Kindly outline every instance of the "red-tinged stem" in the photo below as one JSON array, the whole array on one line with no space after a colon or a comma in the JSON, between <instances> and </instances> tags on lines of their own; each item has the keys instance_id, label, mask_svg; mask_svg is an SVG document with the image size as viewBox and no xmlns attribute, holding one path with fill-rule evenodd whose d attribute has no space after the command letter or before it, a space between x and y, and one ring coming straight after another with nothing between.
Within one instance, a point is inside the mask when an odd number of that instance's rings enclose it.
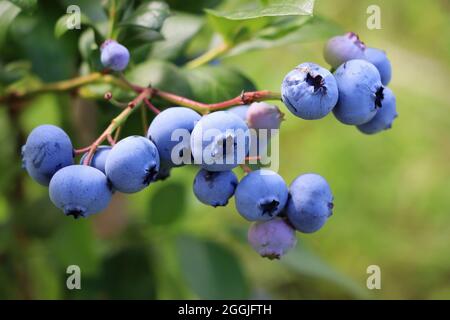
<instances>
[{"instance_id":1,"label":"red-tinged stem","mask_svg":"<svg viewBox=\"0 0 450 320\"><path fill-rule=\"evenodd\" d=\"M144 102L150 110L156 114L159 114L161 111L152 104L149 99L144 99Z\"/></svg>"},{"instance_id":2,"label":"red-tinged stem","mask_svg":"<svg viewBox=\"0 0 450 320\"><path fill-rule=\"evenodd\" d=\"M264 90L262 91L244 92L240 95L232 99L221 102L211 104L207 104L196 101L167 92L156 89L153 89L153 95L158 96L163 99L170 102L174 103L178 105L189 107L197 110L201 112L205 112L222 109L230 107L237 105L249 104L253 102L263 101L268 100L277 100L281 99L280 93Z\"/></svg>"},{"instance_id":3,"label":"red-tinged stem","mask_svg":"<svg viewBox=\"0 0 450 320\"><path fill-rule=\"evenodd\" d=\"M126 108L116 117L112 120L110 124L100 136L92 143L90 147L89 152L83 164L89 165L96 150L101 143L106 139L107 139L108 135L111 136L113 132L125 122L129 116L144 99L151 95L152 90L150 88L146 88L134 99L130 102Z\"/></svg>"},{"instance_id":4,"label":"red-tinged stem","mask_svg":"<svg viewBox=\"0 0 450 320\"><path fill-rule=\"evenodd\" d=\"M244 164L240 164L240 166L247 175L249 173L252 172L252 169L248 166Z\"/></svg>"},{"instance_id":5,"label":"red-tinged stem","mask_svg":"<svg viewBox=\"0 0 450 320\"><path fill-rule=\"evenodd\" d=\"M89 151L90 150L90 146L87 147L73 150L75 151L73 152L77 155L79 155Z\"/></svg>"},{"instance_id":6,"label":"red-tinged stem","mask_svg":"<svg viewBox=\"0 0 450 320\"><path fill-rule=\"evenodd\" d=\"M116 143L112 136L110 135L112 134L108 134L106 137L108 141L111 146L114 146Z\"/></svg>"}]
</instances>

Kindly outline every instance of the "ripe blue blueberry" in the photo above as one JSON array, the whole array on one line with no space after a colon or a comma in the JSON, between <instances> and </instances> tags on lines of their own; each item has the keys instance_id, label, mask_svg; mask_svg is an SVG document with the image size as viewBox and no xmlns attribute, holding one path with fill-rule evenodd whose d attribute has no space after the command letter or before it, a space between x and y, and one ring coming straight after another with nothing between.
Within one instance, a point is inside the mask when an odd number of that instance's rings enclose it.
<instances>
[{"instance_id":1,"label":"ripe blue blueberry","mask_svg":"<svg viewBox=\"0 0 450 320\"><path fill-rule=\"evenodd\" d=\"M287 74L282 83L281 90L283 102L293 114L301 118L309 120L324 118L336 105L338 98L338 91L336 81L332 74L327 70L314 63L303 63L298 66Z\"/></svg>"},{"instance_id":2,"label":"ripe blue blueberry","mask_svg":"<svg viewBox=\"0 0 450 320\"><path fill-rule=\"evenodd\" d=\"M158 173L155 178L155 181L163 181L170 177L171 171L173 167L172 165L166 162L161 162L160 160L160 165Z\"/></svg>"},{"instance_id":3,"label":"ripe blue blueberry","mask_svg":"<svg viewBox=\"0 0 450 320\"><path fill-rule=\"evenodd\" d=\"M203 169L210 171L224 171L229 170L245 162L245 158L249 150L249 130L245 122L235 114L225 111L217 111L202 117L192 132L191 139L191 147L195 165L199 163Z\"/></svg>"},{"instance_id":4,"label":"ripe blue blueberry","mask_svg":"<svg viewBox=\"0 0 450 320\"><path fill-rule=\"evenodd\" d=\"M73 158L74 154L71 141L67 134L61 129L52 125L42 125L35 128L28 137L26 143L22 148L22 163L24 168L34 180L43 185L47 186L55 173L62 168L74 164Z\"/></svg>"},{"instance_id":5,"label":"ripe blue blueberry","mask_svg":"<svg viewBox=\"0 0 450 320\"><path fill-rule=\"evenodd\" d=\"M392 73L391 64L385 52L382 50L374 48L367 48L365 52L366 60L372 63L378 70L380 74L382 84L386 86L390 82Z\"/></svg>"},{"instance_id":6,"label":"ripe blue blueberry","mask_svg":"<svg viewBox=\"0 0 450 320\"><path fill-rule=\"evenodd\" d=\"M248 174L241 180L236 189L235 198L236 207L239 213L246 219L250 221L263 221L272 219L280 213L285 207L288 197L288 189L282 177L275 172L265 169L259 169Z\"/></svg>"},{"instance_id":7,"label":"ripe blue blueberry","mask_svg":"<svg viewBox=\"0 0 450 320\"><path fill-rule=\"evenodd\" d=\"M91 160L90 165L91 166L105 173L105 165L107 157L109 153L112 148L111 146L104 146L102 145L97 148ZM88 154L89 153L84 153L80 160L80 164L84 164L83 163L86 158Z\"/></svg>"},{"instance_id":8,"label":"ripe blue blueberry","mask_svg":"<svg viewBox=\"0 0 450 320\"><path fill-rule=\"evenodd\" d=\"M291 249L295 247L297 240L295 235L295 231L290 224L283 219L279 218L266 221L260 221L252 223L248 232L248 240L253 249L259 253L262 257L266 257L270 259L279 259Z\"/></svg>"},{"instance_id":9,"label":"ripe blue blueberry","mask_svg":"<svg viewBox=\"0 0 450 320\"><path fill-rule=\"evenodd\" d=\"M337 68L339 66L343 63L353 59L364 59L366 46L364 44L355 33L351 32L340 36L336 36L330 39L325 46L324 51L324 58L333 68Z\"/></svg>"},{"instance_id":10,"label":"ripe blue blueberry","mask_svg":"<svg viewBox=\"0 0 450 320\"><path fill-rule=\"evenodd\" d=\"M385 130L390 129L394 120L398 115L396 109L396 101L395 97L393 93L389 88L385 88L383 92L384 96L382 107L377 111L377 113L373 119L366 123L356 127L362 132L368 134L373 134Z\"/></svg>"},{"instance_id":11,"label":"ripe blue blueberry","mask_svg":"<svg viewBox=\"0 0 450 320\"><path fill-rule=\"evenodd\" d=\"M81 217L85 217L103 210L107 207L111 199L112 193L106 177L100 170L89 166L81 165L71 165L59 170L50 181L49 190L50 199L59 209L63 210L64 214L76 218Z\"/></svg>"},{"instance_id":12,"label":"ripe blue blueberry","mask_svg":"<svg viewBox=\"0 0 450 320\"><path fill-rule=\"evenodd\" d=\"M111 182L114 188L119 191L125 193L133 193L142 190L155 180L159 170L160 162L157 148L149 139L139 136L130 136L118 142L111 150L107 158L105 168L107 177Z\"/></svg>"},{"instance_id":13,"label":"ripe blue blueberry","mask_svg":"<svg viewBox=\"0 0 450 320\"><path fill-rule=\"evenodd\" d=\"M210 205L214 207L227 205L229 200L234 194L238 181L236 175L231 171L212 172L201 169L197 174L194 180L193 187L194 193L198 200L205 204Z\"/></svg>"},{"instance_id":14,"label":"ripe blue blueberry","mask_svg":"<svg viewBox=\"0 0 450 320\"><path fill-rule=\"evenodd\" d=\"M159 152L161 162L166 162L172 166L176 166L191 162L190 135L196 124L202 117L196 112L188 108L180 107L173 107L165 110L158 114L152 121L148 130L147 137L154 142Z\"/></svg>"},{"instance_id":15,"label":"ripe blue blueberry","mask_svg":"<svg viewBox=\"0 0 450 320\"><path fill-rule=\"evenodd\" d=\"M333 204L333 196L330 187L324 178L319 175L312 173L300 175L291 183L289 190L290 196L286 208L286 213L289 220L296 229L304 233L311 233L320 229L332 214Z\"/></svg>"},{"instance_id":16,"label":"ripe blue blueberry","mask_svg":"<svg viewBox=\"0 0 450 320\"><path fill-rule=\"evenodd\" d=\"M345 124L354 125L360 125L369 121L374 117L378 109L382 107L384 94L383 95L384 88L381 82L379 72L373 64L364 60L351 60L341 65L335 72L335 77L337 82L339 93L339 97L337 105L332 111L338 120Z\"/></svg>"},{"instance_id":17,"label":"ripe blue blueberry","mask_svg":"<svg viewBox=\"0 0 450 320\"><path fill-rule=\"evenodd\" d=\"M115 71L120 71L124 70L127 66L129 62L130 56L128 49L124 46L113 40L109 39L104 42L101 46L101 62L104 67L109 68Z\"/></svg>"},{"instance_id":18,"label":"ripe blue blueberry","mask_svg":"<svg viewBox=\"0 0 450 320\"><path fill-rule=\"evenodd\" d=\"M227 110L227 111L233 113L238 116L244 121L247 121L247 112L249 108L249 106L247 105L239 105L237 106L232 107L228 109Z\"/></svg>"}]
</instances>

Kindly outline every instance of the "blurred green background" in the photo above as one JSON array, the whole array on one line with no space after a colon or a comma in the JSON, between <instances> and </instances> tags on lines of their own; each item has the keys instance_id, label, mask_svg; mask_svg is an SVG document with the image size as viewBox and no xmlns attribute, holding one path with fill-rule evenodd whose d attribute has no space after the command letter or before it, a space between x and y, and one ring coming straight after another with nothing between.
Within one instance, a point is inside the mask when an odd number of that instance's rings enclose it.
<instances>
[{"instance_id":1,"label":"blurred green background","mask_svg":"<svg viewBox=\"0 0 450 320\"><path fill-rule=\"evenodd\" d=\"M289 184L300 173L318 172L329 181L335 196L334 215L321 231L311 235L298 234L298 247L279 261L262 260L247 244L246 233L249 224L236 213L233 200L226 208L210 208L196 201L191 188L196 169L187 167L173 170L171 178L154 184L142 192L132 195L116 194L108 210L88 219L75 221L65 217L49 202L47 189L33 182L20 168L20 147L28 133L38 124L49 123L61 126L68 132L77 148L89 144L119 110L105 103L64 94L44 94L25 102L0 106L0 298L50 299L107 298L180 299L192 298L357 299L450 299L450 26L450 1L317 0L315 14L338 24L344 30L357 32L367 44L386 50L393 66L393 79L390 85L397 97L398 118L392 129L374 136L363 135L354 128L342 125L331 116L319 121L305 121L291 116L284 106L278 104L287 117L280 134L280 173ZM80 59L77 46L80 31L70 32L57 40L53 34L54 23L65 11L65 5L78 1L39 1L38 9L31 13L23 12L11 24L0 54L1 65L17 60L30 65L35 75L44 81L62 80L76 75ZM239 69L260 89L278 90L282 79L288 71L301 62L310 61L326 65L321 53L325 38L224 57L221 64ZM72 264L80 266L82 273L81 290L66 289L66 268ZM382 30L370 30L366 27L367 7L375 4L381 7ZM366 289L367 268L370 264L381 267L381 290ZM196 55L199 47L209 39L210 33L203 31L189 48L189 54ZM138 111L130 120L125 134L142 133ZM193 8L196 1L169 1L174 7L188 5ZM231 6L240 1L226 1L221 6ZM0 34L6 32L5 26L0 24Z\"/></svg>"}]
</instances>

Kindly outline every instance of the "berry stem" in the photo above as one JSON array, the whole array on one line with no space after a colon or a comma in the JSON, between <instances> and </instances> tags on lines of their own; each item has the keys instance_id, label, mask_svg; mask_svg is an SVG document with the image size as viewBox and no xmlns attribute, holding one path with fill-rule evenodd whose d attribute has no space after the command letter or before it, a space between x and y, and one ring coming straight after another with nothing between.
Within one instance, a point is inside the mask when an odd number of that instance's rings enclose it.
<instances>
[{"instance_id":1,"label":"berry stem","mask_svg":"<svg viewBox=\"0 0 450 320\"><path fill-rule=\"evenodd\" d=\"M87 147L78 149L75 149L74 151L75 155L79 155L89 151L90 150L90 146Z\"/></svg>"},{"instance_id":2,"label":"berry stem","mask_svg":"<svg viewBox=\"0 0 450 320\"><path fill-rule=\"evenodd\" d=\"M95 72L90 74L52 83L44 84L40 85L40 86L23 91L18 91L14 89L7 91L5 96L0 96L0 102L5 101L11 98L18 99L28 98L37 94L45 93L50 92L55 92L72 90L85 85L96 82L101 82L113 84L125 89L129 89L129 84L123 81L123 79L117 78L111 75L98 72Z\"/></svg>"},{"instance_id":3,"label":"berry stem","mask_svg":"<svg viewBox=\"0 0 450 320\"><path fill-rule=\"evenodd\" d=\"M240 95L232 99L221 102L211 104L207 104L199 102L183 97L167 92L162 91L157 89L153 89L153 94L169 102L175 103L175 104L191 108L197 110L201 112L207 112L226 108L237 105L249 104L249 103L268 100L277 100L281 99L281 94L277 92L268 91L268 90L248 92L244 92Z\"/></svg>"},{"instance_id":4,"label":"berry stem","mask_svg":"<svg viewBox=\"0 0 450 320\"><path fill-rule=\"evenodd\" d=\"M122 126L129 116L143 100L150 96L152 92L152 88L145 88L136 98L132 100L124 110L116 117L112 120L110 124L100 136L93 142L89 148L89 152L83 164L85 165L89 165L96 150L101 143L106 139L113 134L115 130Z\"/></svg>"},{"instance_id":5,"label":"berry stem","mask_svg":"<svg viewBox=\"0 0 450 320\"><path fill-rule=\"evenodd\" d=\"M161 111L152 104L149 99L144 99L144 102L150 110L156 114L159 114Z\"/></svg>"},{"instance_id":6,"label":"berry stem","mask_svg":"<svg viewBox=\"0 0 450 320\"><path fill-rule=\"evenodd\" d=\"M249 173L252 172L252 169L248 166L244 164L240 164L240 166L247 175Z\"/></svg>"},{"instance_id":7,"label":"berry stem","mask_svg":"<svg viewBox=\"0 0 450 320\"><path fill-rule=\"evenodd\" d=\"M224 53L231 49L232 47L231 45L225 42L223 42L218 46L213 48L196 58L186 63L185 67L188 69L193 69L203 65L213 60Z\"/></svg>"}]
</instances>

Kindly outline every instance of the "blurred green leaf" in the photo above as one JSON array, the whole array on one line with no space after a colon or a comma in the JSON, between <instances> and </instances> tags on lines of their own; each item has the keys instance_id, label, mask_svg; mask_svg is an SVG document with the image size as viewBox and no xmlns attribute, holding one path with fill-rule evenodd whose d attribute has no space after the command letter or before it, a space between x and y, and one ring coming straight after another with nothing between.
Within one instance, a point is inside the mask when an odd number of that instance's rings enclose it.
<instances>
[{"instance_id":1,"label":"blurred green leaf","mask_svg":"<svg viewBox=\"0 0 450 320\"><path fill-rule=\"evenodd\" d=\"M154 276L153 266L149 257L149 248L141 246L130 246L122 249L118 252L104 260L103 263L101 278L101 287L105 293L107 298L112 299L154 299L156 296L156 282Z\"/></svg>"},{"instance_id":2,"label":"blurred green leaf","mask_svg":"<svg viewBox=\"0 0 450 320\"><path fill-rule=\"evenodd\" d=\"M8 64L4 66L0 64L0 83L3 83L7 85L19 80L31 71L31 63L26 60L18 60Z\"/></svg>"},{"instance_id":3,"label":"blurred green leaf","mask_svg":"<svg viewBox=\"0 0 450 320\"><path fill-rule=\"evenodd\" d=\"M227 248L217 243L198 239L192 237L184 236L177 239L177 245L182 274L190 287L201 299L244 299L248 298L249 292L247 282L240 264L238 260L232 252Z\"/></svg>"},{"instance_id":4,"label":"blurred green leaf","mask_svg":"<svg viewBox=\"0 0 450 320\"><path fill-rule=\"evenodd\" d=\"M35 10L37 5L37 0L8 0L13 3L24 11L27 12L31 12Z\"/></svg>"},{"instance_id":5,"label":"blurred green leaf","mask_svg":"<svg viewBox=\"0 0 450 320\"><path fill-rule=\"evenodd\" d=\"M290 44L326 39L343 32L341 27L338 26L334 23L323 18L315 16L316 17L302 17L287 20L283 19L286 22L279 24L270 26L255 34L253 38L236 46L229 51L227 56L237 55L252 50L258 50Z\"/></svg>"},{"instance_id":6,"label":"blurred green leaf","mask_svg":"<svg viewBox=\"0 0 450 320\"><path fill-rule=\"evenodd\" d=\"M283 257L280 261L293 270L302 274L326 280L332 282L346 290L356 298L363 299L368 297L367 291L361 286L355 283L354 281L338 272L324 262L318 257L299 244L298 244L296 248Z\"/></svg>"},{"instance_id":7,"label":"blurred green leaf","mask_svg":"<svg viewBox=\"0 0 450 320\"><path fill-rule=\"evenodd\" d=\"M173 223L183 216L186 210L187 201L185 185L180 183L173 183L167 182L154 192L151 198L150 203L149 219L151 224L160 225L167 225ZM175 202L173 198L175 194L177 198Z\"/></svg>"},{"instance_id":8,"label":"blurred green leaf","mask_svg":"<svg viewBox=\"0 0 450 320\"><path fill-rule=\"evenodd\" d=\"M188 12L195 13L199 14L203 12L205 8L213 8L217 6L223 2L223 0L197 0L193 1L179 0L166 0L166 1L169 5L171 9L176 10Z\"/></svg>"},{"instance_id":9,"label":"blurred green leaf","mask_svg":"<svg viewBox=\"0 0 450 320\"><path fill-rule=\"evenodd\" d=\"M57 299L60 297L61 283L64 283L64 280L60 278L51 263L49 257L49 253L45 245L35 241L27 250L28 266L27 264L34 299Z\"/></svg>"},{"instance_id":10,"label":"blurred green leaf","mask_svg":"<svg viewBox=\"0 0 450 320\"><path fill-rule=\"evenodd\" d=\"M125 26L137 26L143 28L159 31L163 24L165 19L169 16L170 13L168 5L164 2L154 1L141 4L132 14L120 23L120 25Z\"/></svg>"},{"instance_id":11,"label":"blurred green leaf","mask_svg":"<svg viewBox=\"0 0 450 320\"><path fill-rule=\"evenodd\" d=\"M80 7L80 12L87 16L92 22L103 30L100 31L105 32L107 28L108 17L106 12L102 4L102 1L82 0L63 0L64 6L67 7L74 5Z\"/></svg>"},{"instance_id":12,"label":"blurred green leaf","mask_svg":"<svg viewBox=\"0 0 450 320\"><path fill-rule=\"evenodd\" d=\"M84 60L88 60L94 50L98 50L98 46L95 41L95 34L92 28L89 28L83 32L79 38L78 46L79 48L80 53L82 56Z\"/></svg>"},{"instance_id":13,"label":"blurred green leaf","mask_svg":"<svg viewBox=\"0 0 450 320\"><path fill-rule=\"evenodd\" d=\"M176 13L175 15L168 17L161 29L163 40L155 42L152 46L150 57L159 59L172 60L176 59L186 47L189 42L199 31L204 21L201 17L194 15L182 13Z\"/></svg>"},{"instance_id":14,"label":"blurred green leaf","mask_svg":"<svg viewBox=\"0 0 450 320\"><path fill-rule=\"evenodd\" d=\"M191 89L186 75L176 66L168 62L156 60L150 60L140 64L138 64L127 73L127 78L131 82L143 86L151 85L162 90L166 90L184 96L191 96Z\"/></svg>"},{"instance_id":15,"label":"blurred green leaf","mask_svg":"<svg viewBox=\"0 0 450 320\"><path fill-rule=\"evenodd\" d=\"M238 96L243 91L251 91L255 90L255 87L251 81L237 70L223 66L204 66L191 70L185 71L195 99L207 103L212 103L229 99Z\"/></svg>"},{"instance_id":16,"label":"blurred green leaf","mask_svg":"<svg viewBox=\"0 0 450 320\"><path fill-rule=\"evenodd\" d=\"M54 33L56 38L60 38L63 35L68 31L73 30L68 27L70 19L73 19L73 14L66 14L62 16L57 20L57 21L54 28ZM80 13L80 21L81 25L92 25L92 21L85 15L82 13Z\"/></svg>"},{"instance_id":17,"label":"blurred green leaf","mask_svg":"<svg viewBox=\"0 0 450 320\"><path fill-rule=\"evenodd\" d=\"M209 9L207 11L208 14L231 20L247 20L265 17L290 16L301 15L313 15L314 0L267 0L262 6L258 6L257 3L252 3L249 8L244 7L234 11L228 12L221 12Z\"/></svg>"},{"instance_id":18,"label":"blurred green leaf","mask_svg":"<svg viewBox=\"0 0 450 320\"><path fill-rule=\"evenodd\" d=\"M21 10L19 7L8 1L3 0L1 1L0 2L0 48L3 46L9 26L20 12Z\"/></svg>"},{"instance_id":19,"label":"blurred green leaf","mask_svg":"<svg viewBox=\"0 0 450 320\"><path fill-rule=\"evenodd\" d=\"M74 220L69 217L65 217L66 219L65 223L60 226L52 236L51 243L52 250L61 267L65 268L70 265L78 265L84 274L89 275L96 273L100 266L100 258L98 244L93 234L92 228L89 219L82 219Z\"/></svg>"}]
</instances>

